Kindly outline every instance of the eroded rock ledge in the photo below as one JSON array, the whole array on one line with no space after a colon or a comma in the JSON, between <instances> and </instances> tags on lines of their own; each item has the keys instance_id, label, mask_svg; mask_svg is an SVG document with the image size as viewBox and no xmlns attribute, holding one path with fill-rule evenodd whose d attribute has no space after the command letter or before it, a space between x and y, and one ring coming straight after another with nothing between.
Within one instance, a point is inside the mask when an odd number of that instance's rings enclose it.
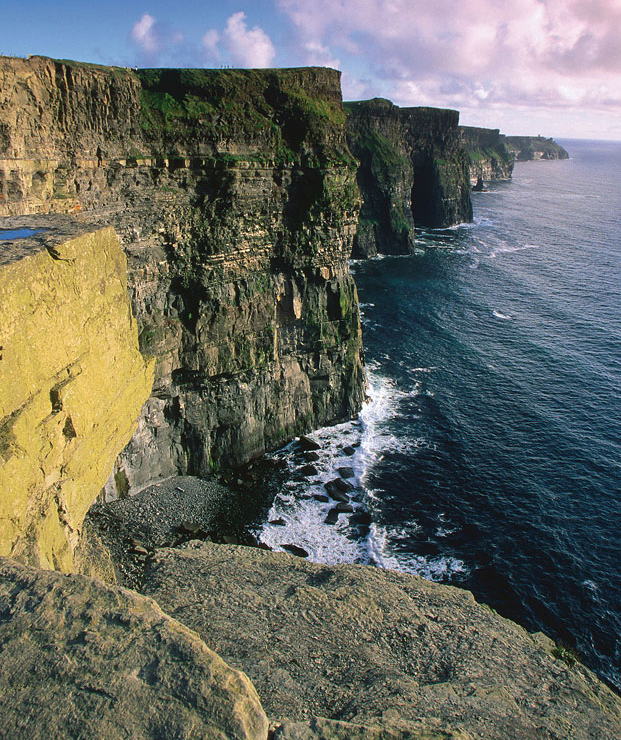
<instances>
[{"instance_id":1,"label":"eroded rock ledge","mask_svg":"<svg viewBox=\"0 0 621 740\"><path fill-rule=\"evenodd\" d=\"M488 740L617 740L621 735L621 700L578 662L571 667L551 653L555 645L542 634L532 635L484 605L477 604L469 592L428 582L415 576L364 566L323 566L280 553L223 545L189 543L186 548L157 550L142 590L170 614L194 630L233 667L245 671L253 682L270 719L306 722L317 716L364 725L394 727L388 738L484 738ZM308 734L307 729L284 737L347 737L342 728L333 734ZM398 735L399 724L408 733Z\"/></svg>"},{"instance_id":2,"label":"eroded rock ledge","mask_svg":"<svg viewBox=\"0 0 621 740\"><path fill-rule=\"evenodd\" d=\"M182 548L157 550L147 572L142 595L86 577L40 571L0 558L0 689L3 699L0 738L34 740L52 737L91 739L130 737L142 740L203 737L218 740L266 740L270 722L276 740L617 740L621 735L621 700L580 663L567 664L551 642L541 634L533 635L474 601L470 593L408 575L364 566L321 566L292 556L250 548L191 542Z\"/></svg>"}]
</instances>

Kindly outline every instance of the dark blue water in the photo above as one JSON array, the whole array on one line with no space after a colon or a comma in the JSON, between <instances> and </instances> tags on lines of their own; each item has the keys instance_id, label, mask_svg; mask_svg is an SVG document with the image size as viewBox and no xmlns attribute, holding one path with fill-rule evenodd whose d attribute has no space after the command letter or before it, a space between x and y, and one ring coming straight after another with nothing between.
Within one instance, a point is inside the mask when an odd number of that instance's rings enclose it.
<instances>
[{"instance_id":1,"label":"dark blue water","mask_svg":"<svg viewBox=\"0 0 621 740\"><path fill-rule=\"evenodd\" d=\"M466 587L502 614L577 649L586 664L621 688L621 581L619 577L621 513L621 143L566 141L570 161L518 163L512 182L493 184L487 193L474 194L475 224L419 236L420 255L358 262L352 266L359 287L371 399L358 422L320 431L316 436L323 443L317 478L309 483L292 482L275 503L271 518L282 518L286 524L266 525L261 536L275 548L289 541L305 547L315 560L371 562ZM345 514L334 527L323 522L328 505L311 498L342 464L355 467L355 507L371 514L371 529L356 527ZM352 458L342 451L347 442L361 443ZM287 452L291 469L300 464Z\"/></svg>"}]
</instances>

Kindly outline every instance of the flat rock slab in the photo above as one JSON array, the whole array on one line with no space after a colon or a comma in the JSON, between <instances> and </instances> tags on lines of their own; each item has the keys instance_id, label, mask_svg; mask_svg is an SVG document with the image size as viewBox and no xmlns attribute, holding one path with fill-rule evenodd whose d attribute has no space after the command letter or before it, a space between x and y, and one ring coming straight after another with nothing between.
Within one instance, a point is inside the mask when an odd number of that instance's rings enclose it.
<instances>
[{"instance_id":1,"label":"flat rock slab","mask_svg":"<svg viewBox=\"0 0 621 740\"><path fill-rule=\"evenodd\" d=\"M361 725L321 718L315 718L305 722L286 722L277 728L274 735L274 740L472 740L472 736L464 732L438 731L429 726L424 722L394 724L379 717L375 724Z\"/></svg>"},{"instance_id":2,"label":"flat rock slab","mask_svg":"<svg viewBox=\"0 0 621 740\"><path fill-rule=\"evenodd\" d=\"M580 663L572 668L550 654L554 644L541 634L532 635L474 600L470 592L432 583L411 575L354 565L324 566L284 554L248 548L194 542L181 549L158 549L145 575L144 589L163 609L199 633L210 647L251 678L272 721L305 721L317 716L367 725L389 716L409 723L423 719L438 732L460 732L488 740L618 740L621 736L621 700Z\"/></svg>"},{"instance_id":3,"label":"flat rock slab","mask_svg":"<svg viewBox=\"0 0 621 740\"><path fill-rule=\"evenodd\" d=\"M41 571L0 558L0 738L8 740L47 740L54 738L89 740L151 740L196 738L266 740L268 722L252 684L244 674L230 668L189 629L163 613L153 601L138 594L82 576L65 576L53 571Z\"/></svg>"}]
</instances>

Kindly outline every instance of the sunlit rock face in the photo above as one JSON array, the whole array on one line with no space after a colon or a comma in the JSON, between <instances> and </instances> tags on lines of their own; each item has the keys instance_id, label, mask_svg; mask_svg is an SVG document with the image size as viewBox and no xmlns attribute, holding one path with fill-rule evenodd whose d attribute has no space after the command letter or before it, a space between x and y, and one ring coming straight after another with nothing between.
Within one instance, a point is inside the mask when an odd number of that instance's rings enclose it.
<instances>
[{"instance_id":1,"label":"sunlit rock face","mask_svg":"<svg viewBox=\"0 0 621 740\"><path fill-rule=\"evenodd\" d=\"M60 62L35 56L29 60L3 58L0 64L0 215L57 211L115 226L128 259L128 292L138 321L141 351L157 358L155 385L131 442L118 460L105 490L108 499L127 494L152 479L174 474L202 474L226 464L240 463L311 428L351 417L362 403L364 380L356 289L348 268L359 208L356 167L346 143L339 73L329 69L257 70L133 70Z\"/></svg>"},{"instance_id":2,"label":"sunlit rock face","mask_svg":"<svg viewBox=\"0 0 621 740\"><path fill-rule=\"evenodd\" d=\"M154 361L145 361L138 348L138 331L127 296L126 259L113 230L37 218L42 231L26 239L0 240L0 554L48 568L72 571L84 516L108 477L114 461L134 433L142 406L149 396L153 380ZM31 225L31 219L23 219L18 225Z\"/></svg>"}]
</instances>

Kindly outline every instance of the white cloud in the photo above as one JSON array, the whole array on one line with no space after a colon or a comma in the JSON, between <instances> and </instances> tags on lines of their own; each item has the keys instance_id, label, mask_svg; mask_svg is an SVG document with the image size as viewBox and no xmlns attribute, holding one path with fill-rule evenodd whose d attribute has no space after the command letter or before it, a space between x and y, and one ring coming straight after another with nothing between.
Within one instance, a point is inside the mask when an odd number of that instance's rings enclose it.
<instances>
[{"instance_id":1,"label":"white cloud","mask_svg":"<svg viewBox=\"0 0 621 740\"><path fill-rule=\"evenodd\" d=\"M277 0L278 7L292 21L301 49L329 49L343 60L346 68L355 60L357 76L374 79L374 94L390 97L402 105L437 105L472 111L497 110L504 105L535 109L573 106L577 116L580 106L612 111L612 116L621 114L621 39L621 2L616 0L425 0L298 0Z\"/></svg>"},{"instance_id":2,"label":"white cloud","mask_svg":"<svg viewBox=\"0 0 621 740\"><path fill-rule=\"evenodd\" d=\"M210 29L202 36L202 48L208 57L219 58L220 54L218 46L220 39L220 35L216 29Z\"/></svg>"},{"instance_id":3,"label":"white cloud","mask_svg":"<svg viewBox=\"0 0 621 740\"><path fill-rule=\"evenodd\" d=\"M316 66L331 67L336 69L340 68L341 64L340 60L334 57L328 47L316 41L311 40L303 43L303 49L305 53L305 63L312 66Z\"/></svg>"},{"instance_id":4,"label":"white cloud","mask_svg":"<svg viewBox=\"0 0 621 740\"><path fill-rule=\"evenodd\" d=\"M160 45L155 29L155 18L148 13L144 13L140 20L135 23L130 34L132 39L145 54L156 54L159 49Z\"/></svg>"},{"instance_id":5,"label":"white cloud","mask_svg":"<svg viewBox=\"0 0 621 740\"><path fill-rule=\"evenodd\" d=\"M277 54L270 38L260 27L256 26L250 29L245 25L246 14L240 11L232 15L228 18L226 26L222 34L222 40L234 63L244 67L269 67Z\"/></svg>"},{"instance_id":6,"label":"white cloud","mask_svg":"<svg viewBox=\"0 0 621 740\"><path fill-rule=\"evenodd\" d=\"M144 13L140 19L133 25L130 37L132 41L138 48L143 59L151 63L157 62L162 55L170 52L175 53L182 49L185 45L185 37L181 31L172 29L161 23L148 13Z\"/></svg>"}]
</instances>

